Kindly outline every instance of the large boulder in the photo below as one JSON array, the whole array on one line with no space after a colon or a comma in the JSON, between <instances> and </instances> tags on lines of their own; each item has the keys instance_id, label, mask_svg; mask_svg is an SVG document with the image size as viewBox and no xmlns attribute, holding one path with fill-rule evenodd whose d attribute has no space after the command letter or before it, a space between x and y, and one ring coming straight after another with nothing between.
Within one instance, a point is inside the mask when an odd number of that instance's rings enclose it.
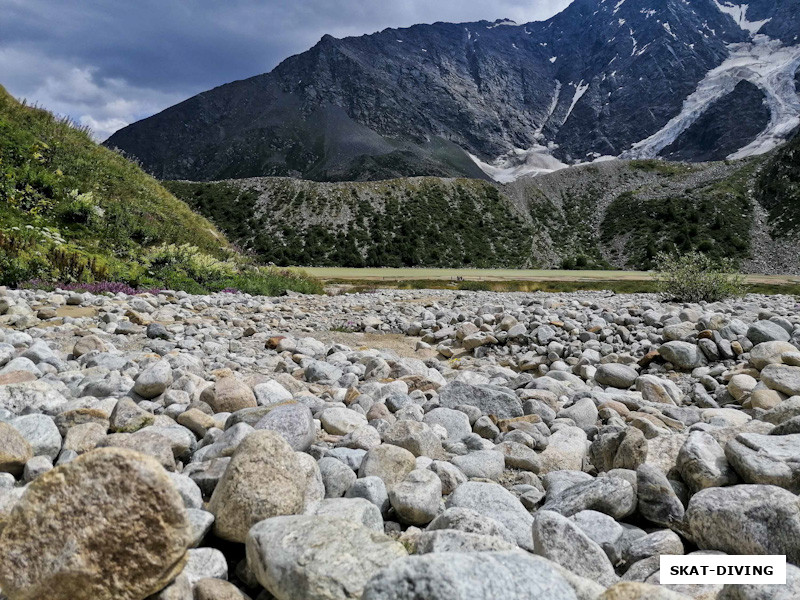
<instances>
[{"instance_id":1,"label":"large boulder","mask_svg":"<svg viewBox=\"0 0 800 600\"><path fill-rule=\"evenodd\" d=\"M785 341L767 341L754 346L750 351L750 362L755 368L760 370L771 364L782 364L781 356L784 352L797 352L797 348L790 343Z\"/></svg>"},{"instance_id":2,"label":"large boulder","mask_svg":"<svg viewBox=\"0 0 800 600\"><path fill-rule=\"evenodd\" d=\"M43 413L51 415L57 414L67 401L64 396L46 382L38 381L0 385L0 409L5 409L16 415L35 413Z\"/></svg>"},{"instance_id":3,"label":"large boulder","mask_svg":"<svg viewBox=\"0 0 800 600\"><path fill-rule=\"evenodd\" d=\"M636 381L638 375L637 371L628 365L615 363L608 363L599 365L595 374L595 381L601 385L624 389L631 387Z\"/></svg>"},{"instance_id":4,"label":"large boulder","mask_svg":"<svg viewBox=\"0 0 800 600\"><path fill-rule=\"evenodd\" d=\"M303 509L305 489L307 484L302 465L292 449L280 435L270 430L259 430L248 435L235 451L210 500L209 509L215 516L214 531L218 536L231 541L244 542L248 531L256 522L276 516L297 514Z\"/></svg>"},{"instance_id":5,"label":"large boulder","mask_svg":"<svg viewBox=\"0 0 800 600\"><path fill-rule=\"evenodd\" d=\"M164 470L154 459L130 450L106 448L89 452L68 463L41 475L30 484L24 496L15 506L0 537L0 586L7 597L16 600L140 600L162 589L182 571L191 539L190 526L182 498Z\"/></svg>"},{"instance_id":6,"label":"large boulder","mask_svg":"<svg viewBox=\"0 0 800 600\"><path fill-rule=\"evenodd\" d=\"M507 490L498 484L479 482L466 482L459 486L449 497L446 504L448 508L457 507L471 509L502 524L514 534L516 543L527 550L532 550L533 546L530 535L533 518L518 499Z\"/></svg>"},{"instance_id":7,"label":"large boulder","mask_svg":"<svg viewBox=\"0 0 800 600\"><path fill-rule=\"evenodd\" d=\"M800 395L800 367L778 364L769 364L761 372L761 381L769 388L781 392L790 396Z\"/></svg>"},{"instance_id":8,"label":"large boulder","mask_svg":"<svg viewBox=\"0 0 800 600\"><path fill-rule=\"evenodd\" d=\"M441 480L433 471L425 469L416 469L408 474L405 478L394 486L389 492L389 497L391 505L395 510L402 521L415 525L426 525L437 515L442 499L442 487Z\"/></svg>"},{"instance_id":9,"label":"large boulder","mask_svg":"<svg viewBox=\"0 0 800 600\"><path fill-rule=\"evenodd\" d=\"M611 585L618 579L609 559L601 547L591 539L571 520L551 511L541 510L536 513L532 531L535 553L545 557L581 576L597 581L603 585Z\"/></svg>"},{"instance_id":10,"label":"large boulder","mask_svg":"<svg viewBox=\"0 0 800 600\"><path fill-rule=\"evenodd\" d=\"M689 486L692 492L711 487L723 487L738 482L738 477L725 456L725 452L718 442L708 433L703 431L692 431L678 453L677 466L683 479Z\"/></svg>"},{"instance_id":11,"label":"large boulder","mask_svg":"<svg viewBox=\"0 0 800 600\"><path fill-rule=\"evenodd\" d=\"M31 446L21 434L15 428L8 424L0 421L0 473L6 472L16 476L21 474L26 462L31 459L33 455Z\"/></svg>"},{"instance_id":12,"label":"large boulder","mask_svg":"<svg viewBox=\"0 0 800 600\"><path fill-rule=\"evenodd\" d=\"M435 553L408 557L394 562L374 576L366 586L362 600L462 600L530 599L563 600L577 600L578 596L556 565L547 559L516 552Z\"/></svg>"},{"instance_id":13,"label":"large boulder","mask_svg":"<svg viewBox=\"0 0 800 600\"><path fill-rule=\"evenodd\" d=\"M768 485L738 485L724 488L711 488L700 491L692 497L686 510L685 521L690 536L700 549L716 550L732 554L786 554L788 563L800 564L800 499L794 494L779 487Z\"/></svg>"},{"instance_id":14,"label":"large boulder","mask_svg":"<svg viewBox=\"0 0 800 600\"><path fill-rule=\"evenodd\" d=\"M658 352L665 360L671 363L679 370L691 370L705 363L705 358L698 346L692 343L680 341L671 341L659 347Z\"/></svg>"},{"instance_id":15,"label":"large boulder","mask_svg":"<svg viewBox=\"0 0 800 600\"><path fill-rule=\"evenodd\" d=\"M772 321L762 320L751 324L747 331L746 336L755 346L765 342L778 341L787 342L791 337L788 331L778 324Z\"/></svg>"},{"instance_id":16,"label":"large boulder","mask_svg":"<svg viewBox=\"0 0 800 600\"><path fill-rule=\"evenodd\" d=\"M461 405L470 405L479 408L484 415L493 415L499 418L510 418L523 416L522 403L511 390L502 387L489 385L471 385L458 381L454 381L439 389L439 402L442 407L455 408Z\"/></svg>"},{"instance_id":17,"label":"large boulder","mask_svg":"<svg viewBox=\"0 0 800 600\"><path fill-rule=\"evenodd\" d=\"M777 485L796 493L800 493L800 433L788 435L766 435L754 433L743 433L728 442L725 451L726 457L745 483Z\"/></svg>"},{"instance_id":18,"label":"large boulder","mask_svg":"<svg viewBox=\"0 0 800 600\"><path fill-rule=\"evenodd\" d=\"M305 405L297 403L278 405L256 423L255 430L264 429L276 431L285 439L295 451L305 451L310 447L316 437L316 433L313 416L310 409Z\"/></svg>"},{"instance_id":19,"label":"large boulder","mask_svg":"<svg viewBox=\"0 0 800 600\"><path fill-rule=\"evenodd\" d=\"M362 478L373 476L380 478L384 483L387 489L390 489L416 468L416 461L414 455L406 449L389 444L384 444L368 450L361 463L358 475Z\"/></svg>"},{"instance_id":20,"label":"large boulder","mask_svg":"<svg viewBox=\"0 0 800 600\"><path fill-rule=\"evenodd\" d=\"M351 521L333 517L304 515L276 517L262 521L250 529L246 542L248 564L261 585L279 600L356 600L361 598L365 584L378 571L407 554L403 546L382 533Z\"/></svg>"},{"instance_id":21,"label":"large boulder","mask_svg":"<svg viewBox=\"0 0 800 600\"><path fill-rule=\"evenodd\" d=\"M219 379L213 385L204 389L201 394L201 399L209 405L215 413L224 412L235 412L242 409L256 407L257 403L255 396L251 388L245 383L234 376L227 376Z\"/></svg>"}]
</instances>

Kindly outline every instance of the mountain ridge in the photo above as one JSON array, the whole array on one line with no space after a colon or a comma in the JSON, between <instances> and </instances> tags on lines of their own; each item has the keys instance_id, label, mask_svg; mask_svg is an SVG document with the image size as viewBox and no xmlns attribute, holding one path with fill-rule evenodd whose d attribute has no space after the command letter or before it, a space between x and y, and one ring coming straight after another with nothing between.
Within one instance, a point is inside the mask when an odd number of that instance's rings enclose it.
<instances>
[{"instance_id":1,"label":"mountain ridge","mask_svg":"<svg viewBox=\"0 0 800 600\"><path fill-rule=\"evenodd\" d=\"M288 176L322 181L371 180L421 175L507 178L634 151L630 158L652 157L650 150L635 148L678 118L701 83L711 89L678 125L679 134L663 146L672 146L714 101L726 99L740 81L749 81L762 92L731 104L736 110L704 131L694 131L682 157L693 158L692 144L719 129L729 138L724 148L702 148L703 158L724 159L723 150L748 147L759 135L739 130L737 123L775 96L770 74L758 73L757 61L779 55L784 75L800 65L800 51L795 53L795 32L800 33L800 18L787 12L788 0L772 3L660 0L578 0L547 21L517 25L507 21L454 24L441 22L340 39L326 35L308 51L285 59L272 72L213 88L116 133L106 142L136 157L158 178L208 180L257 176ZM800 118L800 105L789 104L786 114L774 115L775 100L769 117L784 124ZM739 56L753 56L750 66L729 65L721 75L714 70ZM793 127L784 127L756 151L765 150ZM788 89L784 84L777 100L784 100Z\"/></svg>"}]
</instances>

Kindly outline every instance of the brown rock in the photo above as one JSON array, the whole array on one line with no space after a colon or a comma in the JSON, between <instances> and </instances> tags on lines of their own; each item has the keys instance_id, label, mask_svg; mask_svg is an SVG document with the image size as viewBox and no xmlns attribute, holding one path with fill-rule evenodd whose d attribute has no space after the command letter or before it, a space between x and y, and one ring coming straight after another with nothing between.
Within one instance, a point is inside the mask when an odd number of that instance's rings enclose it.
<instances>
[{"instance_id":1,"label":"brown rock","mask_svg":"<svg viewBox=\"0 0 800 600\"><path fill-rule=\"evenodd\" d=\"M92 351L104 352L108 351L108 345L101 339L94 335L89 335L83 337L77 341L73 348L73 356L77 358Z\"/></svg>"},{"instance_id":2,"label":"brown rock","mask_svg":"<svg viewBox=\"0 0 800 600\"><path fill-rule=\"evenodd\" d=\"M194 600L250 600L249 596L240 591L236 586L224 580L213 578L206 578L199 581L195 584L194 591Z\"/></svg>"},{"instance_id":3,"label":"brown rock","mask_svg":"<svg viewBox=\"0 0 800 600\"><path fill-rule=\"evenodd\" d=\"M283 339L285 339L285 336L273 336L268 339L266 343L266 348L271 350L275 350Z\"/></svg>"},{"instance_id":4,"label":"brown rock","mask_svg":"<svg viewBox=\"0 0 800 600\"><path fill-rule=\"evenodd\" d=\"M54 417L54 421L62 437L66 436L69 429L77 425L89 423L95 423L103 425L108 428L110 424L108 414L102 410L89 408L83 408L67 411L59 414Z\"/></svg>"},{"instance_id":5,"label":"brown rock","mask_svg":"<svg viewBox=\"0 0 800 600\"><path fill-rule=\"evenodd\" d=\"M153 458L165 469L169 471L176 471L176 465L171 443L168 438L158 433L144 430L133 433L117 433L106 436L98 442L97 447L110 447L125 448L137 451Z\"/></svg>"},{"instance_id":6,"label":"brown rock","mask_svg":"<svg viewBox=\"0 0 800 600\"><path fill-rule=\"evenodd\" d=\"M234 376L221 377L212 387L204 389L201 395L201 400L207 403L213 409L215 413L224 412L234 412L246 408L257 407L257 402L255 396L251 388Z\"/></svg>"},{"instance_id":7,"label":"brown rock","mask_svg":"<svg viewBox=\"0 0 800 600\"><path fill-rule=\"evenodd\" d=\"M525 423L532 424L538 423L542 421L541 417L536 414L532 414L519 417L503 419L498 419L496 423L501 432L507 432L517 427L517 425Z\"/></svg>"},{"instance_id":8,"label":"brown rock","mask_svg":"<svg viewBox=\"0 0 800 600\"><path fill-rule=\"evenodd\" d=\"M691 600L691 597L664 588L664 587L642 583L634 582L620 582L607 589L597 600Z\"/></svg>"},{"instance_id":9,"label":"brown rock","mask_svg":"<svg viewBox=\"0 0 800 600\"><path fill-rule=\"evenodd\" d=\"M269 430L259 430L247 436L234 453L225 473L215 489L209 504L209 509L215 516L214 533L224 539L243 543L251 526L260 521L276 516L296 514L302 510L307 482L304 469L290 446L279 434Z\"/></svg>"},{"instance_id":10,"label":"brown rock","mask_svg":"<svg viewBox=\"0 0 800 600\"><path fill-rule=\"evenodd\" d=\"M647 367L656 360L661 359L661 357L657 350L651 350L646 354L638 361L638 365L643 368Z\"/></svg>"},{"instance_id":11,"label":"brown rock","mask_svg":"<svg viewBox=\"0 0 800 600\"><path fill-rule=\"evenodd\" d=\"M0 422L0 472L5 472L10 473L15 476L19 476L22 472L26 462L32 458L33 454L31 446L19 432L12 426L4 422Z\"/></svg>"},{"instance_id":12,"label":"brown rock","mask_svg":"<svg viewBox=\"0 0 800 600\"><path fill-rule=\"evenodd\" d=\"M190 542L190 527L182 499L165 472L153 459L133 451L109 448L93 451L41 475L31 483L22 499L16 504L0 537L0 584L6 596L13 600L140 600L160 590L179 574L185 563L186 550Z\"/></svg>"},{"instance_id":13,"label":"brown rock","mask_svg":"<svg viewBox=\"0 0 800 600\"><path fill-rule=\"evenodd\" d=\"M64 439L63 449L68 450L72 450L79 454L82 454L93 450L97 445L107 434L108 425L94 422L90 422L73 426L68 430Z\"/></svg>"},{"instance_id":14,"label":"brown rock","mask_svg":"<svg viewBox=\"0 0 800 600\"><path fill-rule=\"evenodd\" d=\"M27 371L11 371L6 373L0 374L0 385L30 382L37 379L35 375Z\"/></svg>"},{"instance_id":15,"label":"brown rock","mask_svg":"<svg viewBox=\"0 0 800 600\"><path fill-rule=\"evenodd\" d=\"M191 408L178 415L177 422L191 431L199 438L204 437L208 430L215 426L215 421L211 416L202 411L195 408Z\"/></svg>"}]
</instances>

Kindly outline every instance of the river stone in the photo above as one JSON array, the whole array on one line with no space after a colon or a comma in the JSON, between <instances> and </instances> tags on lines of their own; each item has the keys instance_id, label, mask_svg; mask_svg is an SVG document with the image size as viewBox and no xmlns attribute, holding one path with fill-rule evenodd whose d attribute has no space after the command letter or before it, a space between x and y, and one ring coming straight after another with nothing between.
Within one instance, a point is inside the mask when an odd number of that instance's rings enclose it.
<instances>
[{"instance_id":1,"label":"river stone","mask_svg":"<svg viewBox=\"0 0 800 600\"><path fill-rule=\"evenodd\" d=\"M735 470L746 483L775 485L789 490L795 493L800 493L800 433L788 435L765 435L754 433L742 433L728 443L725 449L725 455Z\"/></svg>"},{"instance_id":2,"label":"river stone","mask_svg":"<svg viewBox=\"0 0 800 600\"><path fill-rule=\"evenodd\" d=\"M692 343L680 341L672 341L664 344L658 348L659 354L667 361L671 363L679 370L691 370L702 365L705 361L704 357L698 346Z\"/></svg>"},{"instance_id":3,"label":"river stone","mask_svg":"<svg viewBox=\"0 0 800 600\"><path fill-rule=\"evenodd\" d=\"M57 414L67 401L64 396L46 382L37 380L23 383L0 385L0 409L5 409L16 415L35 413L42 413L52 415Z\"/></svg>"},{"instance_id":4,"label":"river stone","mask_svg":"<svg viewBox=\"0 0 800 600\"><path fill-rule=\"evenodd\" d=\"M770 364L782 364L781 355L786 352L796 352L797 348L793 345L785 341L769 341L756 344L750 351L750 363L756 368L761 370Z\"/></svg>"},{"instance_id":5,"label":"river stone","mask_svg":"<svg viewBox=\"0 0 800 600\"><path fill-rule=\"evenodd\" d=\"M631 483L623 479L615 477L592 478L593 479L573 485L560 493L553 499L548 498L542 509L553 511L568 517L585 510L592 510L606 514L618 520L626 518L635 512L637 505L636 493Z\"/></svg>"},{"instance_id":6,"label":"river stone","mask_svg":"<svg viewBox=\"0 0 800 600\"><path fill-rule=\"evenodd\" d=\"M494 600L505 599L578 600L578 596L555 564L545 558L516 552L436 553L408 557L395 561L372 578L365 588L362 600Z\"/></svg>"},{"instance_id":7,"label":"river stone","mask_svg":"<svg viewBox=\"0 0 800 600\"><path fill-rule=\"evenodd\" d=\"M637 469L637 484L636 489L638 500L638 509L641 516L653 523L666 527L670 527L682 520L685 510L669 481L662 471L655 466L644 464Z\"/></svg>"},{"instance_id":8,"label":"river stone","mask_svg":"<svg viewBox=\"0 0 800 600\"><path fill-rule=\"evenodd\" d=\"M303 509L304 494L307 483L302 466L289 445L279 434L268 430L260 430L252 433L243 440L234 453L209 502L209 509L215 516L214 531L218 536L231 541L244 542L250 527L261 520L276 516L296 514Z\"/></svg>"},{"instance_id":9,"label":"river stone","mask_svg":"<svg viewBox=\"0 0 800 600\"><path fill-rule=\"evenodd\" d=\"M366 417L362 414L344 407L331 407L323 411L320 416L320 420L325 431L334 435L346 435L368 424Z\"/></svg>"},{"instance_id":10,"label":"river stone","mask_svg":"<svg viewBox=\"0 0 800 600\"><path fill-rule=\"evenodd\" d=\"M224 580L212 578L205 578L198 581L194 587L194 600L250 600L249 596L245 594L234 585Z\"/></svg>"},{"instance_id":11,"label":"river stone","mask_svg":"<svg viewBox=\"0 0 800 600\"><path fill-rule=\"evenodd\" d=\"M277 406L255 424L257 430L264 429L276 431L285 439L295 451L305 451L310 447L316 436L312 412L307 406L297 403Z\"/></svg>"},{"instance_id":12,"label":"river stone","mask_svg":"<svg viewBox=\"0 0 800 600\"><path fill-rule=\"evenodd\" d=\"M470 552L493 551L510 551L519 550L515 543L511 543L499 537L464 532L462 531L446 529L442 530L424 531L416 537L416 554L424 554L436 552Z\"/></svg>"},{"instance_id":13,"label":"river stone","mask_svg":"<svg viewBox=\"0 0 800 600\"><path fill-rule=\"evenodd\" d=\"M662 586L636 582L620 582L610 587L596 599L599 600L692 600L692 597L667 589Z\"/></svg>"},{"instance_id":14,"label":"river stone","mask_svg":"<svg viewBox=\"0 0 800 600\"><path fill-rule=\"evenodd\" d=\"M428 525L427 530L456 530L467 533L472 533L487 537L499 537L507 542L516 544L515 535L510 532L507 527L491 517L486 516L472 509L460 507L451 507L446 509L441 513Z\"/></svg>"},{"instance_id":15,"label":"river stone","mask_svg":"<svg viewBox=\"0 0 800 600\"><path fill-rule=\"evenodd\" d=\"M414 455L406 449L389 444L383 444L368 451L361 462L358 474L360 478L376 476L382 480L388 490L416 468L416 461Z\"/></svg>"},{"instance_id":16,"label":"river stone","mask_svg":"<svg viewBox=\"0 0 800 600\"><path fill-rule=\"evenodd\" d=\"M361 598L365 585L374 574L394 561L407 555L404 547L387 536L354 522L333 517L304 515L275 517L260 522L251 529L246 539L247 560L260 584L279 600L356 600Z\"/></svg>"},{"instance_id":17,"label":"river stone","mask_svg":"<svg viewBox=\"0 0 800 600\"><path fill-rule=\"evenodd\" d=\"M523 416L522 404L515 394L506 388L490 385L471 385L455 380L439 389L439 402L442 407L454 409L461 405L468 405L477 407L485 415L493 415L499 418L510 418Z\"/></svg>"},{"instance_id":18,"label":"river stone","mask_svg":"<svg viewBox=\"0 0 800 600\"><path fill-rule=\"evenodd\" d=\"M700 491L692 497L686 510L685 521L690 536L700 549L721 551L730 554L786 554L788 562L797 565L800 561L800 499L794 494L782 488L769 485L739 485L723 488L711 488Z\"/></svg>"},{"instance_id":19,"label":"river stone","mask_svg":"<svg viewBox=\"0 0 800 600\"><path fill-rule=\"evenodd\" d=\"M800 367L796 367L780 364L769 364L761 372L761 381L769 388L781 392L790 396L800 395Z\"/></svg>"},{"instance_id":20,"label":"river stone","mask_svg":"<svg viewBox=\"0 0 800 600\"><path fill-rule=\"evenodd\" d=\"M601 385L624 389L631 387L635 383L638 376L637 371L628 365L613 363L599 365L595 374L595 381Z\"/></svg>"},{"instance_id":21,"label":"river stone","mask_svg":"<svg viewBox=\"0 0 800 600\"><path fill-rule=\"evenodd\" d=\"M505 466L505 454L494 450L480 450L471 452L465 455L455 456L451 459L452 464L462 471L469 478L477 478L499 480L503 474Z\"/></svg>"},{"instance_id":22,"label":"river stone","mask_svg":"<svg viewBox=\"0 0 800 600\"><path fill-rule=\"evenodd\" d=\"M73 345L73 356L76 358L93 351L102 352L108 352L108 345L101 339L94 335L89 335L81 338Z\"/></svg>"},{"instance_id":23,"label":"river stone","mask_svg":"<svg viewBox=\"0 0 800 600\"><path fill-rule=\"evenodd\" d=\"M216 381L214 385L205 388L201 394L201 400L207 403L215 413L224 412L235 412L242 409L256 407L257 403L252 389L246 384L234 376L223 377Z\"/></svg>"},{"instance_id":24,"label":"river stone","mask_svg":"<svg viewBox=\"0 0 800 600\"><path fill-rule=\"evenodd\" d=\"M516 544L527 550L532 550L533 546L530 534L533 518L518 499L507 490L498 484L479 482L466 482L458 487L449 497L446 504L447 508L458 507L471 509L504 525L515 537Z\"/></svg>"},{"instance_id":25,"label":"river stone","mask_svg":"<svg viewBox=\"0 0 800 600\"><path fill-rule=\"evenodd\" d=\"M389 490L389 499L392 506L402 521L414 525L426 525L435 517L441 504L442 494L442 487L440 479L432 470L415 469Z\"/></svg>"},{"instance_id":26,"label":"river stone","mask_svg":"<svg viewBox=\"0 0 800 600\"><path fill-rule=\"evenodd\" d=\"M778 341L787 342L790 338L790 334L780 325L772 321L762 320L750 325L747 331L746 336L755 346L765 342Z\"/></svg>"},{"instance_id":27,"label":"river stone","mask_svg":"<svg viewBox=\"0 0 800 600\"><path fill-rule=\"evenodd\" d=\"M579 575L598 582L606 586L618 581L613 566L601 547L587 536L573 521L551 511L539 510L535 516L532 530L534 549L534 553L545 557Z\"/></svg>"},{"instance_id":28,"label":"river stone","mask_svg":"<svg viewBox=\"0 0 800 600\"><path fill-rule=\"evenodd\" d=\"M10 425L4 422L0 421L0 472L10 473L15 476L19 476L22 472L27 461L31 459L33 455L32 448L20 432Z\"/></svg>"},{"instance_id":29,"label":"river stone","mask_svg":"<svg viewBox=\"0 0 800 600\"><path fill-rule=\"evenodd\" d=\"M133 388L134 392L143 398L147 399L151 399L156 397L163 393L173 382L173 376L171 367L168 361L161 360L142 371L136 379Z\"/></svg>"},{"instance_id":30,"label":"river stone","mask_svg":"<svg viewBox=\"0 0 800 600\"><path fill-rule=\"evenodd\" d=\"M183 501L164 470L154 459L130 450L109 448L92 451L40 476L29 485L25 494L14 508L0 538L0 586L10 599L20 600L139 600L160 590L176 577L184 566L191 533Z\"/></svg>"},{"instance_id":31,"label":"river stone","mask_svg":"<svg viewBox=\"0 0 800 600\"><path fill-rule=\"evenodd\" d=\"M689 486L692 492L697 492L703 489L713 487L721 487L734 484L738 481L738 477L726 458L724 450L719 444L709 433L702 431L692 431L678 453L677 465L682 478Z\"/></svg>"},{"instance_id":32,"label":"river stone","mask_svg":"<svg viewBox=\"0 0 800 600\"><path fill-rule=\"evenodd\" d=\"M334 517L351 521L365 526L370 529L380 532L384 532L384 522L379 508L367 499L354 497L334 498L325 499L318 503L310 514Z\"/></svg>"}]
</instances>

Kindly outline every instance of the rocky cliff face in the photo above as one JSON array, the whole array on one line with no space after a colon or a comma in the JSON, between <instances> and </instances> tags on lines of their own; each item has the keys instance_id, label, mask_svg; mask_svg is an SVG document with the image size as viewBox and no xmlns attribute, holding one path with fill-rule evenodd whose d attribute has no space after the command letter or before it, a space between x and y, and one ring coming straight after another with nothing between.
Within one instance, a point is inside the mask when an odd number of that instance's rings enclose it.
<instances>
[{"instance_id":1,"label":"rocky cliff face","mask_svg":"<svg viewBox=\"0 0 800 600\"><path fill-rule=\"evenodd\" d=\"M793 81L800 63L799 26L790 0L743 3L712 0L578 0L548 21L520 25L509 21L422 25L345 39L324 36L311 50L283 61L273 72L210 90L118 132L106 142L135 156L159 178L204 180L256 176L291 176L319 180L364 180L417 175L491 177L502 181L604 156L654 157L662 154L689 160L720 159L745 147L748 155L774 147L800 119L800 104ZM752 116L750 128L739 124Z\"/></svg>"}]
</instances>

